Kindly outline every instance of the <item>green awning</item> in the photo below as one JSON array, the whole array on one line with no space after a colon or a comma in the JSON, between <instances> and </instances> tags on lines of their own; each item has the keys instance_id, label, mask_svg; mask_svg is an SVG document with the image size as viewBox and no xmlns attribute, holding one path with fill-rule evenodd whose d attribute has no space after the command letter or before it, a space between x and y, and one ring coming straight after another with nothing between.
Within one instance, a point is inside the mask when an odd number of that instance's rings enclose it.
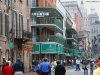
<instances>
[{"instance_id":1,"label":"green awning","mask_svg":"<svg viewBox=\"0 0 100 75\"><path fill-rule=\"evenodd\" d=\"M56 43L37 43L39 44L35 44L34 47L33 54L41 54L39 53L46 54L63 54L64 52L64 46L61 45Z\"/></svg>"},{"instance_id":2,"label":"green awning","mask_svg":"<svg viewBox=\"0 0 100 75\"><path fill-rule=\"evenodd\" d=\"M84 57L84 52L82 52L78 50L70 49L69 52L70 55L76 57Z\"/></svg>"}]
</instances>

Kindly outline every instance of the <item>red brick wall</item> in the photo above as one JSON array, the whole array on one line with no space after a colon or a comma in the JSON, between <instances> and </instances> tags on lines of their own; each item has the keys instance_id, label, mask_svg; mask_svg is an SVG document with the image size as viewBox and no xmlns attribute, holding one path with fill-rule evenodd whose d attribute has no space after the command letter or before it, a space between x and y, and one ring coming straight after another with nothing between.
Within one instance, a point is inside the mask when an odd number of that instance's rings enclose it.
<instances>
[{"instance_id":1,"label":"red brick wall","mask_svg":"<svg viewBox=\"0 0 100 75\"><path fill-rule=\"evenodd\" d=\"M53 8L57 7L56 6L56 1L54 0L47 0L47 2L44 1L46 0L39 0L38 3L39 3L39 7L45 7L49 5L50 6Z\"/></svg>"}]
</instances>

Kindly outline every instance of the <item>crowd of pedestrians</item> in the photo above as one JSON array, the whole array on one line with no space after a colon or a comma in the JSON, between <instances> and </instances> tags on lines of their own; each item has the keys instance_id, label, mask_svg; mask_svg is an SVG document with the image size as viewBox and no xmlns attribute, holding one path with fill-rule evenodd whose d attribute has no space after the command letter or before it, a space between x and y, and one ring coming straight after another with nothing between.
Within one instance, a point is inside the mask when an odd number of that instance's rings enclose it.
<instances>
[{"instance_id":1,"label":"crowd of pedestrians","mask_svg":"<svg viewBox=\"0 0 100 75\"><path fill-rule=\"evenodd\" d=\"M9 58L7 61L3 56L2 70L2 74L0 75L24 75L24 65L22 61L18 58L16 62L17 63L12 64Z\"/></svg>"},{"instance_id":2,"label":"crowd of pedestrians","mask_svg":"<svg viewBox=\"0 0 100 75\"><path fill-rule=\"evenodd\" d=\"M54 60L50 62L50 60L49 62L47 58L43 58L42 62L41 60L40 62L36 60L32 61L32 71L35 72L35 70L38 74L39 75L51 75L51 71L52 71L56 74L54 75L65 75L66 70L63 64L64 64L62 61L54 59ZM38 68L37 69L37 67L38 67Z\"/></svg>"},{"instance_id":3,"label":"crowd of pedestrians","mask_svg":"<svg viewBox=\"0 0 100 75\"><path fill-rule=\"evenodd\" d=\"M65 63L66 65L65 60L58 60L54 59L53 61L48 61L48 59L46 58L42 58L44 59L39 61L37 60L33 60L32 63L32 70L33 72L37 72L38 75L51 75L51 71L52 72L56 75L65 75L66 74L66 70L65 65ZM76 57L75 64L76 66L75 71L80 71L81 67L79 66L82 66L82 68L84 71L84 75L85 75L85 71L89 72L88 71L89 68L88 67L89 65L90 69L90 75L100 75L100 57L95 61L91 61L86 58L82 59L78 57L77 59ZM2 71L2 75L24 75L24 63L18 58L16 61L16 63L12 64L9 58L8 61L4 58L3 57ZM74 64L70 65L72 68L73 66L72 65Z\"/></svg>"}]
</instances>

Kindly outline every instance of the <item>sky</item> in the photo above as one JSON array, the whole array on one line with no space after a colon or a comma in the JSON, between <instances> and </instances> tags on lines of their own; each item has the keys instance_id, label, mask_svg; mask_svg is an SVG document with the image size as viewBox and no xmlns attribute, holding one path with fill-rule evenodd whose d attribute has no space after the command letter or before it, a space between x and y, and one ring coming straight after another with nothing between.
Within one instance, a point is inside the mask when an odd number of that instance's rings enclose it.
<instances>
[{"instance_id":1,"label":"sky","mask_svg":"<svg viewBox=\"0 0 100 75\"><path fill-rule=\"evenodd\" d=\"M91 11L90 10L91 8L95 8L97 10L95 10L98 14L100 17L100 0L83 0L84 2L84 6L87 10L88 15ZM78 1L78 3L82 2L80 1L82 0L60 0L63 1Z\"/></svg>"}]
</instances>

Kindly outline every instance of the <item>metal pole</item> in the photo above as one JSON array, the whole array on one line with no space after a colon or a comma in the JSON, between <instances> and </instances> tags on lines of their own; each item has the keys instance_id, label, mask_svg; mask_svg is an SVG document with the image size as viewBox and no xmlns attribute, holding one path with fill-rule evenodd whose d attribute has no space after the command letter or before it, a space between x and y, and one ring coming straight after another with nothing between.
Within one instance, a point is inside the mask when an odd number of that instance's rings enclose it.
<instances>
[{"instance_id":1,"label":"metal pole","mask_svg":"<svg viewBox=\"0 0 100 75\"><path fill-rule=\"evenodd\" d=\"M11 0L11 16L12 28L12 36L11 40L13 43L14 45L14 10L13 12L14 6L14 0ZM14 61L14 48L12 48L11 51L11 60L13 64Z\"/></svg>"}]
</instances>

